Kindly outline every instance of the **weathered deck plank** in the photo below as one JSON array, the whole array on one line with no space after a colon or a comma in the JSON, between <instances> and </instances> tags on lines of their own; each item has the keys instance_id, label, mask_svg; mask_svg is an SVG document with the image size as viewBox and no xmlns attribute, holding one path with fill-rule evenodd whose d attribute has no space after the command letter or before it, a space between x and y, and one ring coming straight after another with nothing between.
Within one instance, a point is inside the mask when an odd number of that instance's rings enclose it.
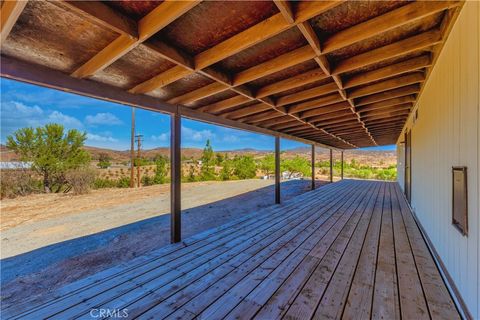
<instances>
[{"instance_id":1,"label":"weathered deck plank","mask_svg":"<svg viewBox=\"0 0 480 320\"><path fill-rule=\"evenodd\" d=\"M459 315L401 192L397 184L375 181L345 180L321 188L298 197L281 205L257 212L190 238L179 244L168 246L150 254L84 279L46 296L9 309L2 313L2 318L43 319L90 318L90 309L126 309L130 318L149 319L317 319L425 318L458 319Z\"/></svg>"}]
</instances>

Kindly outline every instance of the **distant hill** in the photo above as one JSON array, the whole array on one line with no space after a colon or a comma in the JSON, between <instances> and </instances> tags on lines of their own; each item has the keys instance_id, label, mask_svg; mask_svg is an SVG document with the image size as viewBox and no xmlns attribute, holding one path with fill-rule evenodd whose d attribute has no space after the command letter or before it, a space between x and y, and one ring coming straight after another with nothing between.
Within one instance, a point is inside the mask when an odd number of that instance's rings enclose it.
<instances>
[{"instance_id":1,"label":"distant hill","mask_svg":"<svg viewBox=\"0 0 480 320\"><path fill-rule=\"evenodd\" d=\"M391 165L396 163L396 151L380 151L358 150L346 150L344 153L344 159L349 162L353 159L361 164L367 164L379 166ZM90 153L93 159L98 159L100 154L105 153L111 158L113 162L122 162L129 161L130 157L130 150L116 150L87 146L83 147ZM246 148L237 150L219 151L219 153L226 154L230 157L237 155L251 155L256 158L260 158L273 151L259 150L251 148ZM290 149L282 151L282 157L293 157L297 155L308 158L310 158L311 147L297 147L299 148ZM158 148L142 150L142 156L146 158L153 158L157 155L169 156L170 152L169 148L162 147ZM198 148L182 148L182 157L189 159L199 159L202 153L202 149ZM19 160L17 156L11 151L7 149L5 145L0 145L0 157L1 161L12 161ZM317 148L316 155L317 161L329 160L329 150ZM340 159L340 152L334 152L334 159Z\"/></svg>"}]
</instances>

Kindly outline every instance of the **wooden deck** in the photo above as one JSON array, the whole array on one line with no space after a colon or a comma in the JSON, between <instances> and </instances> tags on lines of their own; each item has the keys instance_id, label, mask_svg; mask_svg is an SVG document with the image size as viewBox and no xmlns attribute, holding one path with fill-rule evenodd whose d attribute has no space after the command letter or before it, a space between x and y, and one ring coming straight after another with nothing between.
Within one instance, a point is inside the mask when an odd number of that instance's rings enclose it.
<instances>
[{"instance_id":1,"label":"wooden deck","mask_svg":"<svg viewBox=\"0 0 480 320\"><path fill-rule=\"evenodd\" d=\"M384 182L344 180L307 193L281 205L269 208L187 239L182 243L167 246L151 254L77 282L35 302L30 302L5 310L3 316L33 319L52 318L56 319L91 318L104 310L128 313L128 318L177 319L250 319L319 319L334 318L357 319L377 318L390 319L458 319L459 315L443 282L425 243L397 184Z\"/></svg>"}]
</instances>

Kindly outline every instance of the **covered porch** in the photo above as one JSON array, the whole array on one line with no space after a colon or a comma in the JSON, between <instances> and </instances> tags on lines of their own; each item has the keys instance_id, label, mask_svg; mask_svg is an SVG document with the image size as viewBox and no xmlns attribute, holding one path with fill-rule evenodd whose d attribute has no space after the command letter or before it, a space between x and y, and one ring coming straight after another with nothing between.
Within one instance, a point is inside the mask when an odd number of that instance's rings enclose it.
<instances>
[{"instance_id":1,"label":"covered porch","mask_svg":"<svg viewBox=\"0 0 480 320\"><path fill-rule=\"evenodd\" d=\"M21 319L63 319L124 316L129 318L154 319L218 319L222 318L249 319L324 319L329 318L364 319L368 318L399 319L455 319L460 317L406 201L397 183L359 180L342 180L301 195L280 205L276 205L168 246L128 263L99 273L74 283L47 296L4 310L4 318Z\"/></svg>"}]
</instances>

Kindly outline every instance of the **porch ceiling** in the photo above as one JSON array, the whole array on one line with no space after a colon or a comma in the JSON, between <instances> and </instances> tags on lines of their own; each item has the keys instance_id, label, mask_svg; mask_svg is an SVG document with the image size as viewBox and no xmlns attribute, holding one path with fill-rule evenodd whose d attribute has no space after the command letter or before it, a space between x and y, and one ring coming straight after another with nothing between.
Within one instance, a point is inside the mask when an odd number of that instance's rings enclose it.
<instances>
[{"instance_id":1,"label":"porch ceiling","mask_svg":"<svg viewBox=\"0 0 480 320\"><path fill-rule=\"evenodd\" d=\"M261 1L178 1L103 1L4 1L1 10L1 32L2 76L150 109L172 113L178 110L188 117L265 133L271 133L343 149L395 143L424 85L463 3L459 1L321 1L317 2Z\"/></svg>"}]
</instances>

